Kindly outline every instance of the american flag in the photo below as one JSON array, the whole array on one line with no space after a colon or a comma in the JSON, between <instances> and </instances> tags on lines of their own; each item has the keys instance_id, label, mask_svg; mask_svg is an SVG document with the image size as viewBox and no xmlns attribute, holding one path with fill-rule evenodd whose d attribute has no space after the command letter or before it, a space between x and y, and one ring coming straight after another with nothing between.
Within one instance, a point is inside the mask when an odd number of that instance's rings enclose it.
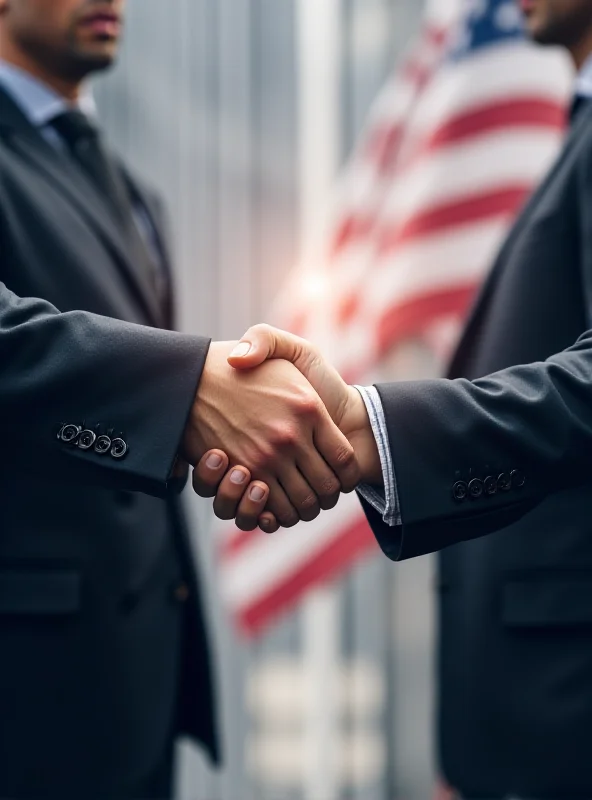
<instances>
[{"instance_id":1,"label":"american flag","mask_svg":"<svg viewBox=\"0 0 592 800\"><path fill-rule=\"evenodd\" d=\"M572 75L566 60L557 52L534 47L524 39L521 14L515 0L472 0L442 25L429 5L421 34L374 104L366 128L338 186L335 220L327 252L313 270L297 269L277 305L282 311L272 322L317 342L349 382L370 383L378 379L407 377L410 363L429 354L430 374L440 368L457 338L467 309L516 213L557 152L563 132ZM377 548L355 496L349 496L313 522L268 538L259 532L224 531L221 555L222 590L233 615L242 631L252 636L291 608L312 587L336 577Z\"/></svg>"}]
</instances>

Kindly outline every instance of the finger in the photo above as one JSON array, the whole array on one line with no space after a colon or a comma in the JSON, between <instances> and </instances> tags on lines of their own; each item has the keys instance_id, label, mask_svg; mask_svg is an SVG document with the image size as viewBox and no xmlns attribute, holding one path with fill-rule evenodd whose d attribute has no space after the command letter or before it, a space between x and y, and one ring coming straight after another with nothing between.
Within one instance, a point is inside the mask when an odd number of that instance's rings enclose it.
<instances>
[{"instance_id":1,"label":"finger","mask_svg":"<svg viewBox=\"0 0 592 800\"><path fill-rule=\"evenodd\" d=\"M283 466L278 470L279 480L281 485L293 506L296 510L301 520L307 522L311 521L319 515L320 510L319 498L311 486L296 466L293 464L288 466Z\"/></svg>"},{"instance_id":2,"label":"finger","mask_svg":"<svg viewBox=\"0 0 592 800\"><path fill-rule=\"evenodd\" d=\"M309 360L318 354L313 345L305 340L290 333L264 324L251 327L241 339L230 354L228 358L230 365L237 369L248 369L258 366L266 360L274 358L283 359L291 362L304 374Z\"/></svg>"},{"instance_id":3,"label":"finger","mask_svg":"<svg viewBox=\"0 0 592 800\"><path fill-rule=\"evenodd\" d=\"M300 520L300 516L288 497L285 491L276 478L269 478L265 477L265 483L269 486L270 492L269 499L267 505L267 510L270 511L282 527L286 528L290 528L297 524Z\"/></svg>"},{"instance_id":4,"label":"finger","mask_svg":"<svg viewBox=\"0 0 592 800\"><path fill-rule=\"evenodd\" d=\"M217 517L224 520L234 520L237 514L239 505L248 486L251 476L249 470L241 466L236 466L229 470L221 482L215 497L213 508Z\"/></svg>"},{"instance_id":5,"label":"finger","mask_svg":"<svg viewBox=\"0 0 592 800\"><path fill-rule=\"evenodd\" d=\"M259 518L258 523L261 530L267 534L271 534L276 532L280 529L280 524L272 513L266 510Z\"/></svg>"},{"instance_id":6,"label":"finger","mask_svg":"<svg viewBox=\"0 0 592 800\"><path fill-rule=\"evenodd\" d=\"M317 449L339 480L342 492L349 493L357 487L361 480L360 468L353 448L349 441L334 424L328 414L322 414L314 432L314 443Z\"/></svg>"},{"instance_id":7,"label":"finger","mask_svg":"<svg viewBox=\"0 0 592 800\"><path fill-rule=\"evenodd\" d=\"M228 363L235 369L251 369L270 359L283 359L292 363L312 385L326 407L332 419L339 425L348 406L349 388L335 368L324 359L318 349L310 342L287 332L267 325L256 325L249 329L228 357Z\"/></svg>"},{"instance_id":8,"label":"finger","mask_svg":"<svg viewBox=\"0 0 592 800\"><path fill-rule=\"evenodd\" d=\"M205 454L196 466L193 472L193 487L196 493L202 497L208 498L215 496L219 486L228 468L228 457L222 450L211 450Z\"/></svg>"},{"instance_id":9,"label":"finger","mask_svg":"<svg viewBox=\"0 0 592 800\"><path fill-rule=\"evenodd\" d=\"M302 447L297 457L297 466L304 479L318 499L320 509L329 510L335 507L339 499L341 491L341 484L338 478L311 441L309 447Z\"/></svg>"},{"instance_id":10,"label":"finger","mask_svg":"<svg viewBox=\"0 0 592 800\"><path fill-rule=\"evenodd\" d=\"M258 527L258 519L263 514L269 495L269 487L264 483L260 481L252 481L240 500L235 520L235 523L238 528L245 531L252 531Z\"/></svg>"}]
</instances>

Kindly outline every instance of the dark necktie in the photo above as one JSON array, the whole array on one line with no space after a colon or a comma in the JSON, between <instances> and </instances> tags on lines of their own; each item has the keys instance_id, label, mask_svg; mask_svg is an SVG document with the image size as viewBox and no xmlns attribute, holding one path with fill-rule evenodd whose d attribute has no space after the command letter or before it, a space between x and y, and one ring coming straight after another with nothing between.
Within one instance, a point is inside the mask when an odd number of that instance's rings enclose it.
<instances>
[{"instance_id":1,"label":"dark necktie","mask_svg":"<svg viewBox=\"0 0 592 800\"><path fill-rule=\"evenodd\" d=\"M61 114L53 119L50 124L60 135L68 147L71 154L94 184L106 202L111 212L125 229L133 220L133 211L128 192L115 163L103 145L99 132L86 115L75 109Z\"/></svg>"},{"instance_id":2,"label":"dark necktie","mask_svg":"<svg viewBox=\"0 0 592 800\"><path fill-rule=\"evenodd\" d=\"M63 113L51 120L50 124L57 132L66 144L71 155L98 190L112 216L119 225L130 248L130 253L136 264L144 264L153 287L162 301L166 291L164 278L161 267L154 262L141 236L135 221L133 205L128 188L115 161L103 144L100 132L88 117L80 111L72 110Z\"/></svg>"}]
</instances>

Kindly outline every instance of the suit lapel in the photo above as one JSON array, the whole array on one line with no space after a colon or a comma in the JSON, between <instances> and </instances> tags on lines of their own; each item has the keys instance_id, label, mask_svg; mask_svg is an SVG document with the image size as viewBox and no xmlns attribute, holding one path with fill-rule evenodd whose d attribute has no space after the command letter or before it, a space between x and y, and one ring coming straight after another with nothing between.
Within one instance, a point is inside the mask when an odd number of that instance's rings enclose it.
<instances>
[{"instance_id":1,"label":"suit lapel","mask_svg":"<svg viewBox=\"0 0 592 800\"><path fill-rule=\"evenodd\" d=\"M35 127L31 125L18 108L0 88L0 132L12 149L34 166L46 179L77 211L93 229L110 251L130 289L142 306L151 323L157 325L161 324L162 316L158 299L148 273L143 263L136 263L123 233L113 218L93 184L70 159L48 143Z\"/></svg>"},{"instance_id":2,"label":"suit lapel","mask_svg":"<svg viewBox=\"0 0 592 800\"><path fill-rule=\"evenodd\" d=\"M477 330L481 322L508 260L506 256L513 248L517 239L530 220L539 203L554 180L556 175L561 169L573 146L590 120L590 109L583 109L578 115L568 134L561 153L550 170L526 203L503 245L488 276L484 282L470 311L461 339L453 356L447 373L449 377L459 377L462 371L462 365L474 339Z\"/></svg>"}]
</instances>

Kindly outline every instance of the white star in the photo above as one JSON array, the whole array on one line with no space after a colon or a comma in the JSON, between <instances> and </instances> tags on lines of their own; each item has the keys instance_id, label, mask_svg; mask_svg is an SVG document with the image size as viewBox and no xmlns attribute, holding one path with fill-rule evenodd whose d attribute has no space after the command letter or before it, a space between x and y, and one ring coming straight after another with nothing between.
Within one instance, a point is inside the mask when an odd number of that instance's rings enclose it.
<instances>
[{"instance_id":1,"label":"white star","mask_svg":"<svg viewBox=\"0 0 592 800\"><path fill-rule=\"evenodd\" d=\"M473 18L478 18L486 15L488 8L488 0L467 0L467 13Z\"/></svg>"},{"instance_id":2,"label":"white star","mask_svg":"<svg viewBox=\"0 0 592 800\"><path fill-rule=\"evenodd\" d=\"M505 32L509 32L522 29L522 15L517 5L511 0L501 4L495 12L494 22L499 29Z\"/></svg>"}]
</instances>

